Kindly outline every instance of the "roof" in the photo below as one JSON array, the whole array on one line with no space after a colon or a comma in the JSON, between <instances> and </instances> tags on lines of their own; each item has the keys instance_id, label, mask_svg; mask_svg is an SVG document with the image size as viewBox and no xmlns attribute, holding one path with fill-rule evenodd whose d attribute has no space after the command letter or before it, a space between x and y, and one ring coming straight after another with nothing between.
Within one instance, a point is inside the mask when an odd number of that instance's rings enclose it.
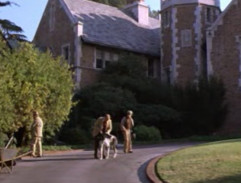
<instances>
[{"instance_id":1,"label":"roof","mask_svg":"<svg viewBox=\"0 0 241 183\"><path fill-rule=\"evenodd\" d=\"M211 27L208 28L208 31L212 30L216 30L218 26L219 25L223 23L222 20L223 22L223 17L229 12L232 6L232 5L236 3L236 1L232 0L225 9L218 17L214 23L213 23Z\"/></svg>"},{"instance_id":2,"label":"roof","mask_svg":"<svg viewBox=\"0 0 241 183\"><path fill-rule=\"evenodd\" d=\"M129 16L120 9L107 5L86 0L63 0L74 19L83 23L83 34L82 39L86 42L104 46L116 48L151 55L156 56L160 56L160 25L159 21L153 18L149 18L150 25L146 26L139 23L136 20Z\"/></svg>"}]
</instances>

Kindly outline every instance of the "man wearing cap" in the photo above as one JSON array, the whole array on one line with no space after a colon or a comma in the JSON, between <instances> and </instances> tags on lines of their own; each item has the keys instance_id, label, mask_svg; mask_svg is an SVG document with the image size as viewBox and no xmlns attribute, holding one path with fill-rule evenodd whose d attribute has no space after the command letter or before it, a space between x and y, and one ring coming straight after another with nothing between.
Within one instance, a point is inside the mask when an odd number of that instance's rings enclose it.
<instances>
[{"instance_id":1,"label":"man wearing cap","mask_svg":"<svg viewBox=\"0 0 241 183\"><path fill-rule=\"evenodd\" d=\"M120 128L121 126L121 130L123 134L124 140L124 153L130 153L134 152L132 150L132 146L131 131L134 126L134 121L132 117L133 113L131 110L128 110L126 116L123 117L121 121Z\"/></svg>"},{"instance_id":2,"label":"man wearing cap","mask_svg":"<svg viewBox=\"0 0 241 183\"><path fill-rule=\"evenodd\" d=\"M110 134L112 130L112 122L110 114L105 114L105 116L102 116L97 119L95 123L93 128L92 135L94 138L94 156L97 160L97 157L98 159L97 154L99 142L98 135L101 134L105 133L110 135Z\"/></svg>"},{"instance_id":3,"label":"man wearing cap","mask_svg":"<svg viewBox=\"0 0 241 183\"><path fill-rule=\"evenodd\" d=\"M32 154L33 157L42 157L42 136L43 126L43 122L41 118L39 117L39 113L37 111L33 111L33 120L34 120L31 126L32 138L32 142L31 146Z\"/></svg>"}]
</instances>

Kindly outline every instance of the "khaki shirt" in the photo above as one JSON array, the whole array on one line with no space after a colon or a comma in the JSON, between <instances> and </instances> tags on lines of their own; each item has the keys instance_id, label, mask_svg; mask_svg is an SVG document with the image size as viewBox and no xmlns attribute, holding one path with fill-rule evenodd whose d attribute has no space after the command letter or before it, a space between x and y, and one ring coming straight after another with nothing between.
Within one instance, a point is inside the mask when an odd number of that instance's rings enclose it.
<instances>
[{"instance_id":1,"label":"khaki shirt","mask_svg":"<svg viewBox=\"0 0 241 183\"><path fill-rule=\"evenodd\" d=\"M36 118L33 123L31 127L32 135L34 137L42 137L43 126L43 122L41 118L40 117L36 117Z\"/></svg>"},{"instance_id":2,"label":"khaki shirt","mask_svg":"<svg viewBox=\"0 0 241 183\"><path fill-rule=\"evenodd\" d=\"M103 124L105 120L105 117L99 117L96 121L94 125L92 133L93 137L94 137L100 133L103 129ZM112 120L108 120L106 126L106 133L110 134L110 133L112 130Z\"/></svg>"},{"instance_id":3,"label":"khaki shirt","mask_svg":"<svg viewBox=\"0 0 241 183\"><path fill-rule=\"evenodd\" d=\"M134 126L134 122L133 118L126 119L128 118L124 117L123 117L121 121L120 127L121 125L121 130L125 130L123 131L128 130L129 130Z\"/></svg>"}]
</instances>

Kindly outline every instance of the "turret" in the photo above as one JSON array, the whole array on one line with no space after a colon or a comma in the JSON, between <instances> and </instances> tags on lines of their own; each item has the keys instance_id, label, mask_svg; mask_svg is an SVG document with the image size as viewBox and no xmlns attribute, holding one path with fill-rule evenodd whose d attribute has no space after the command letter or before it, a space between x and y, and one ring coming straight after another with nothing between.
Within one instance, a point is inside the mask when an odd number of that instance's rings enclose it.
<instances>
[{"instance_id":1,"label":"turret","mask_svg":"<svg viewBox=\"0 0 241 183\"><path fill-rule=\"evenodd\" d=\"M216 19L220 13L219 0L161 0L161 19L162 24L161 29L161 52L162 74L163 81L171 82L169 83L173 84L177 84L184 85L189 82L197 82L198 78L206 75L206 29L211 26Z\"/></svg>"}]
</instances>

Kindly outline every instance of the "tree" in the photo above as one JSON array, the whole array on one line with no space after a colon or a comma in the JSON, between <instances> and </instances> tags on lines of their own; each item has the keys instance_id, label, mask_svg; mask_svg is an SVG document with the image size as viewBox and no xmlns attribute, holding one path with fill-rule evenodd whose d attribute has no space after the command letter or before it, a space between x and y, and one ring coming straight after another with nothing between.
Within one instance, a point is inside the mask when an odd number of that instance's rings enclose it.
<instances>
[{"instance_id":1,"label":"tree","mask_svg":"<svg viewBox=\"0 0 241 183\"><path fill-rule=\"evenodd\" d=\"M126 0L91 0L93 1L105 4L112 6L114 6L120 8L121 8L127 4Z\"/></svg>"},{"instance_id":2,"label":"tree","mask_svg":"<svg viewBox=\"0 0 241 183\"><path fill-rule=\"evenodd\" d=\"M23 32L22 28L17 25L14 23L8 20L4 19L0 19L0 30L3 35L6 39L15 39L21 41L26 41L26 36L22 34ZM18 4L9 1L5 1L5 2L0 1L0 7L3 7L8 6L13 4L16 5Z\"/></svg>"},{"instance_id":3,"label":"tree","mask_svg":"<svg viewBox=\"0 0 241 183\"><path fill-rule=\"evenodd\" d=\"M68 65L59 58L53 59L50 53L41 53L30 44L26 43L21 43L17 49L10 52L5 46L1 39L0 72L0 117L0 132L11 134L18 131L22 127L24 130L23 138L27 139L32 121L32 109L38 110L45 123L45 137L48 138L52 137L58 129L62 126L63 122L67 119L72 103L71 101L73 85L72 80L72 74L70 70L68 70Z\"/></svg>"}]
</instances>

